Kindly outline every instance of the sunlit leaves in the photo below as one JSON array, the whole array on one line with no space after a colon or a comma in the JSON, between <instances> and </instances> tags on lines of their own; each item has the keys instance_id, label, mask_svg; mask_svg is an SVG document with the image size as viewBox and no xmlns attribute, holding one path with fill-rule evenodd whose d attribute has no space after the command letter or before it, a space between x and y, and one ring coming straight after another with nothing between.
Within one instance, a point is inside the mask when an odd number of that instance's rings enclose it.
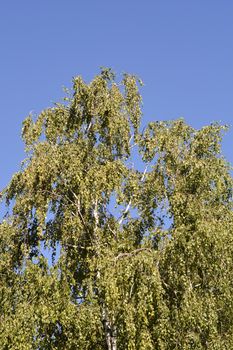
<instances>
[{"instance_id":1,"label":"sunlit leaves","mask_svg":"<svg viewBox=\"0 0 233 350\"><path fill-rule=\"evenodd\" d=\"M233 345L233 307L232 303L233 283L233 239L232 192L233 184L229 165L221 155L221 139L225 127L215 124L196 130L181 119L168 122L153 122L140 131L141 109L140 80L127 73L119 83L110 69L103 68L101 73L88 84L80 77L73 78L73 87L65 101L45 110L37 117L30 116L24 121L22 133L26 147L27 157L19 172L15 174L3 194L10 211L0 226L0 250L1 254L0 273L0 343L3 349L59 349L116 350L231 349ZM45 257L49 251L51 256L48 262Z\"/></svg>"}]
</instances>

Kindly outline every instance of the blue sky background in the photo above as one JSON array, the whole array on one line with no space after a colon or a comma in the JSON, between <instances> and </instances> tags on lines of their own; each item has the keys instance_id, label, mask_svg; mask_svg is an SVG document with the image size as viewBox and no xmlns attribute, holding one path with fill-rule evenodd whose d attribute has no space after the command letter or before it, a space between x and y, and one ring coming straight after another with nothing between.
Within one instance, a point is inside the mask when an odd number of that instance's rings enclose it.
<instances>
[{"instance_id":1,"label":"blue sky background","mask_svg":"<svg viewBox=\"0 0 233 350\"><path fill-rule=\"evenodd\" d=\"M10 0L1 2L0 21L0 34L1 56L0 74L1 78L0 91L1 100L0 159L0 188L4 187L12 175L19 167L21 161L24 157L23 144L20 138L21 124L30 111L37 113L63 97L62 86L71 86L72 76L81 75L88 81L98 72L101 65L111 67L118 73L127 72L134 73L141 77L145 84L142 92L144 103L144 123L152 120L173 119L182 116L189 123L196 127L200 127L214 121L233 124L233 1L227 0L117 0L43 0L37 1L25 0L17 1ZM233 164L233 127L224 139L223 147L225 156Z\"/></svg>"}]
</instances>

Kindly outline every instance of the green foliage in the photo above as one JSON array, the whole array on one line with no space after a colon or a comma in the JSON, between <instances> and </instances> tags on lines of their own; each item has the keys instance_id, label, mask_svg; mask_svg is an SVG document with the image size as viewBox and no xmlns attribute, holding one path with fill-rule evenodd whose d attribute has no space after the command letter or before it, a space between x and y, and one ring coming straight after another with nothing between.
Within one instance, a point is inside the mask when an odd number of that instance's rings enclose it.
<instances>
[{"instance_id":1,"label":"green foliage","mask_svg":"<svg viewBox=\"0 0 233 350\"><path fill-rule=\"evenodd\" d=\"M29 116L23 123L22 135L26 146L27 157L23 163L21 171L15 174L4 192L4 199L9 205L9 213L0 225L0 249L1 253L0 272L0 339L1 349L29 350L33 349L132 350L172 350L205 349L218 350L233 348L233 249L232 178L230 174L230 167L221 154L221 138L225 127L215 124L196 130L188 125L181 119L169 122L153 122L140 132L141 108L140 81L134 76L126 74L118 84L111 70L105 68L88 84L79 77L73 79L73 88L61 103L43 111L38 117ZM53 264L44 258L46 249L52 252Z\"/></svg>"}]
</instances>

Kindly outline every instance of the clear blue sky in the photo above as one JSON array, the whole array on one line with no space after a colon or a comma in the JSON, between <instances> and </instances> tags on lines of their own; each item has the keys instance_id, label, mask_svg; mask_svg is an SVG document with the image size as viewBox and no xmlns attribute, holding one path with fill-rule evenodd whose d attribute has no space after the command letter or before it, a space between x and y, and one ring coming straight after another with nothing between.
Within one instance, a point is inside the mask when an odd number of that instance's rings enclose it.
<instances>
[{"instance_id":1,"label":"clear blue sky","mask_svg":"<svg viewBox=\"0 0 233 350\"><path fill-rule=\"evenodd\" d=\"M26 0L17 1L9 0L1 2L0 23L1 61L0 70L1 81L0 88L1 103L0 156L0 187L5 186L14 172L19 168L20 161L24 158L22 142L20 138L21 122L30 111L39 112L61 98L63 94L61 86L69 86L73 76L81 74L86 80L90 80L99 70L99 66L111 66L117 73L126 72L135 73L141 77L145 83L142 93L144 102L144 122L161 119L173 119L181 116L194 126L199 127L215 120L233 125L233 0L116 0L42 0L38 1ZM233 164L233 128L224 139L224 154Z\"/></svg>"}]
</instances>

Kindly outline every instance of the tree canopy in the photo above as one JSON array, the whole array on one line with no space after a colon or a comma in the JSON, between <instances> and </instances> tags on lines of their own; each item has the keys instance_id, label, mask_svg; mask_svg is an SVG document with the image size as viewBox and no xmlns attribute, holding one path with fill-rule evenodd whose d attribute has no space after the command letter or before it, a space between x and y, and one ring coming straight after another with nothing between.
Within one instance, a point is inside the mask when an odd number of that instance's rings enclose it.
<instances>
[{"instance_id":1,"label":"tree canopy","mask_svg":"<svg viewBox=\"0 0 233 350\"><path fill-rule=\"evenodd\" d=\"M141 110L140 79L127 73L118 82L110 69L104 69L88 84L80 77L73 78L73 89L67 92L64 101L44 110L37 116L30 115L23 123L22 135L26 149L26 157L19 172L15 174L1 196L8 206L8 211L0 225L0 319L0 349L30 350L34 349L133 350L174 350L203 349L220 350L233 348L233 251L232 178L229 165L221 153L221 141L225 127L215 123L197 130L181 119L170 121L155 121L141 127Z\"/></svg>"}]
</instances>

